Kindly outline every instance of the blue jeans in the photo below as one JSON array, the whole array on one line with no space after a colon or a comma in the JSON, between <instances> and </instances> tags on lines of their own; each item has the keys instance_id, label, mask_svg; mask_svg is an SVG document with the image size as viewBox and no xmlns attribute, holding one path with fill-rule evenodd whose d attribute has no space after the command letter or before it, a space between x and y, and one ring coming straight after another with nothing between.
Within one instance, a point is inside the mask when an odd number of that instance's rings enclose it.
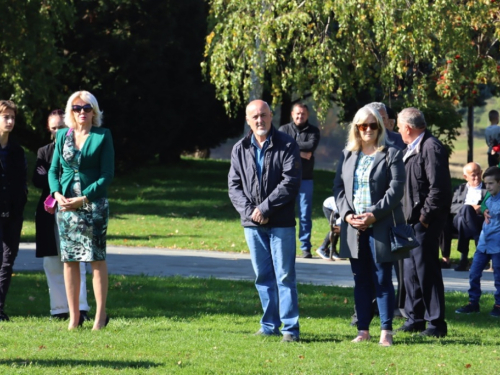
<instances>
[{"instance_id":1,"label":"blue jeans","mask_svg":"<svg viewBox=\"0 0 500 375\"><path fill-rule=\"evenodd\" d=\"M368 229L360 233L358 259L350 258L351 268L353 273L355 285L354 290L354 297L358 322L357 323L358 330L368 330L372 317L372 305L373 291L375 291L381 323L381 330L392 330L392 325L395 303L395 296L394 287L392 281L392 262L375 263L375 249L372 229Z\"/></svg>"},{"instance_id":2,"label":"blue jeans","mask_svg":"<svg viewBox=\"0 0 500 375\"><path fill-rule=\"evenodd\" d=\"M500 305L500 253L494 254L488 254L476 251L474 255L469 274L470 289L468 290L469 296L469 301L474 304L478 304L481 296L480 280L482 276L484 268L489 261L492 261L494 276L494 284L496 290L494 296L496 305Z\"/></svg>"},{"instance_id":3,"label":"blue jeans","mask_svg":"<svg viewBox=\"0 0 500 375\"><path fill-rule=\"evenodd\" d=\"M299 240L301 243L300 249L303 251L310 251L311 247L311 243L312 219L311 220L312 212L313 188L313 180L302 180L299 192L296 199L297 206L298 210L299 224Z\"/></svg>"},{"instance_id":4,"label":"blue jeans","mask_svg":"<svg viewBox=\"0 0 500 375\"><path fill-rule=\"evenodd\" d=\"M259 295L264 313L260 322L262 331L268 334L279 334L279 328L283 322L282 334L288 333L299 337L299 321L298 299L295 268L296 246L295 227L280 228L262 227L244 227L245 236L251 255L252 266L256 275L255 285Z\"/></svg>"}]
</instances>

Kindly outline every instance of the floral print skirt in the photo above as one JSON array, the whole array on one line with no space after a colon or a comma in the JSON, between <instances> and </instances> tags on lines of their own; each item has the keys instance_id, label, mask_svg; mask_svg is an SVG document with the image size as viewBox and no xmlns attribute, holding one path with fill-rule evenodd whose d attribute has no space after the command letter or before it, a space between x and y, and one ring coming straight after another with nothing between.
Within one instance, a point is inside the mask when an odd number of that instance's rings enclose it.
<instances>
[{"instance_id":1,"label":"floral print skirt","mask_svg":"<svg viewBox=\"0 0 500 375\"><path fill-rule=\"evenodd\" d=\"M101 261L106 259L106 238L109 214L109 204L107 198L101 198L84 206L76 211L57 212L57 223L59 228L61 257L61 262L73 262L71 261L84 262Z\"/></svg>"}]
</instances>

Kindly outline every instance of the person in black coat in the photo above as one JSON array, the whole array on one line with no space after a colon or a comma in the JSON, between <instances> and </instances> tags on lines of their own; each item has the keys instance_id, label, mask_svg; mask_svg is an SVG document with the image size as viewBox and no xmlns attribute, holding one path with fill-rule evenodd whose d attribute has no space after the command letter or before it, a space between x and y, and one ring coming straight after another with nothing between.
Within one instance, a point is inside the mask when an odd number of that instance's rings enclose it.
<instances>
[{"instance_id":1,"label":"person in black coat","mask_svg":"<svg viewBox=\"0 0 500 375\"><path fill-rule=\"evenodd\" d=\"M63 272L63 264L61 261L58 250L59 246L55 221L55 215L45 211L44 206L44 202L46 198L50 193L47 173L50 167L54 150L54 142L51 143L38 149L36 165L34 171L32 181L35 187L42 189L35 216L36 240L36 257L43 257L43 264L47 279L49 290L51 313L52 318L57 319L67 319L69 310L65 288ZM63 119L64 111L59 109L51 112L48 118L47 128L51 133L53 138L57 130L65 127ZM86 319L89 308L87 301L85 263L81 263L81 267L80 310Z\"/></svg>"},{"instance_id":2,"label":"person in black coat","mask_svg":"<svg viewBox=\"0 0 500 375\"><path fill-rule=\"evenodd\" d=\"M9 317L4 312L6 298L10 285L14 263L18 253L23 220L23 213L27 198L27 164L23 148L9 137L14 128L17 111L17 106L10 100L0 100L0 239L2 243L2 252L0 258L0 321L9 321Z\"/></svg>"},{"instance_id":3,"label":"person in black coat","mask_svg":"<svg viewBox=\"0 0 500 375\"><path fill-rule=\"evenodd\" d=\"M302 168L302 179L300 189L296 199L299 221L299 241L302 243L300 247L304 258L312 258L311 249L313 193L314 187L313 180L314 160L315 162L314 153L320 141L320 130L315 126L309 123L309 110L306 104L297 103L293 105L291 116L293 121L279 127L279 131L283 132L293 137L299 146Z\"/></svg>"},{"instance_id":4,"label":"person in black coat","mask_svg":"<svg viewBox=\"0 0 500 375\"><path fill-rule=\"evenodd\" d=\"M408 145L404 153L403 160L405 164L406 176L405 193L403 201L405 220L414 227L419 246L411 251L410 258L404 260L404 283L406 291L405 311L408 318L405 324L398 330L406 332L421 332L422 336L444 337L447 333L447 325L445 321L445 311L444 288L439 257L439 236L446 221L451 204L451 180L448 159L448 153L440 141L428 131L423 113L415 108L406 108L398 115L398 126L404 142Z\"/></svg>"}]
</instances>

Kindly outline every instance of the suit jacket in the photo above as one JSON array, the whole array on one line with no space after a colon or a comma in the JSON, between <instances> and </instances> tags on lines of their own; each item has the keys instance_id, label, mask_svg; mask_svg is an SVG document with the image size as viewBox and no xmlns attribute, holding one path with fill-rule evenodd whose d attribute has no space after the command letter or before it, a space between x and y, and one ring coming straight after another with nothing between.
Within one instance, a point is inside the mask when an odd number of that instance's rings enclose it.
<instances>
[{"instance_id":1,"label":"suit jacket","mask_svg":"<svg viewBox=\"0 0 500 375\"><path fill-rule=\"evenodd\" d=\"M54 151L54 142L51 143L38 149L36 164L33 173L32 182L35 187L42 189L41 195L38 202L35 216L36 238L36 257L54 256L58 255L55 237L55 222L54 215L45 211L44 206L44 202L50 191L48 180L48 173L44 174L38 173L37 169L41 166L43 166L47 172L49 171Z\"/></svg>"},{"instance_id":2,"label":"suit jacket","mask_svg":"<svg viewBox=\"0 0 500 375\"><path fill-rule=\"evenodd\" d=\"M69 196L69 189L74 177L74 173L79 173L81 183L82 195L87 197L90 202L100 198L107 197L107 188L110 184L114 176L114 152L113 143L110 130L109 129L92 126L90 133L81 150L81 160L79 170L74 170L70 166L62 157L64 142L68 129L60 129L56 134L56 143L53 157L49 173L49 182L51 194L58 192L67 197ZM59 172L61 169L61 175L59 180Z\"/></svg>"},{"instance_id":3,"label":"suit jacket","mask_svg":"<svg viewBox=\"0 0 500 375\"><path fill-rule=\"evenodd\" d=\"M460 210L463 206L467 195L468 189L468 183L463 183L456 188L453 195L450 212L451 214L456 215ZM481 188L481 200L475 204L481 205L484 199L487 192L486 188Z\"/></svg>"},{"instance_id":4,"label":"suit jacket","mask_svg":"<svg viewBox=\"0 0 500 375\"><path fill-rule=\"evenodd\" d=\"M406 174L406 183L404 205L404 211L405 217L408 223L414 224L420 221L429 224L435 219L440 220L448 213L451 205L451 180L448 161L448 153L439 140L426 130L422 139L416 146L412 153L408 153L408 149L406 149L404 158Z\"/></svg>"},{"instance_id":5,"label":"suit jacket","mask_svg":"<svg viewBox=\"0 0 500 375\"><path fill-rule=\"evenodd\" d=\"M25 154L23 148L11 138L8 139L8 151L6 161L7 165L5 167L0 160L0 217L23 218L24 207L27 201L28 190L27 187L27 164Z\"/></svg>"},{"instance_id":6,"label":"suit jacket","mask_svg":"<svg viewBox=\"0 0 500 375\"><path fill-rule=\"evenodd\" d=\"M387 145L382 151L375 153L374 161L370 173L370 186L372 206L368 208L366 212L372 212L377 221L373 224L373 235L375 242L375 252L376 262L391 262L408 257L409 252L402 252L392 253L389 235L389 229L394 226L394 221L398 224L405 222L403 214L401 201L404 193L405 171L402 159L402 152L397 148ZM341 220L340 253L341 257L358 258L358 230L343 220L347 215L355 212L353 203L354 181L354 175L359 155L359 151L350 151L344 150L336 172L333 191Z\"/></svg>"},{"instance_id":7,"label":"suit jacket","mask_svg":"<svg viewBox=\"0 0 500 375\"><path fill-rule=\"evenodd\" d=\"M406 145L402 139L402 137L399 133L386 129L386 138L388 142L389 145L396 147L402 150L406 149Z\"/></svg>"}]
</instances>

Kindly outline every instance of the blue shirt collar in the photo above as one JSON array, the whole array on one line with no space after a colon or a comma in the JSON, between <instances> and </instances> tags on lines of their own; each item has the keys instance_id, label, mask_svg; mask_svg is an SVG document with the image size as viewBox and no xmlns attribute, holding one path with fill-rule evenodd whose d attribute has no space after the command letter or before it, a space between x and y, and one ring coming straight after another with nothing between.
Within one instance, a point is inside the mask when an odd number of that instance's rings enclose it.
<instances>
[{"instance_id":1,"label":"blue shirt collar","mask_svg":"<svg viewBox=\"0 0 500 375\"><path fill-rule=\"evenodd\" d=\"M407 146L408 151L413 151L416 147L423 137L425 133L425 131L424 131L411 143Z\"/></svg>"}]
</instances>

